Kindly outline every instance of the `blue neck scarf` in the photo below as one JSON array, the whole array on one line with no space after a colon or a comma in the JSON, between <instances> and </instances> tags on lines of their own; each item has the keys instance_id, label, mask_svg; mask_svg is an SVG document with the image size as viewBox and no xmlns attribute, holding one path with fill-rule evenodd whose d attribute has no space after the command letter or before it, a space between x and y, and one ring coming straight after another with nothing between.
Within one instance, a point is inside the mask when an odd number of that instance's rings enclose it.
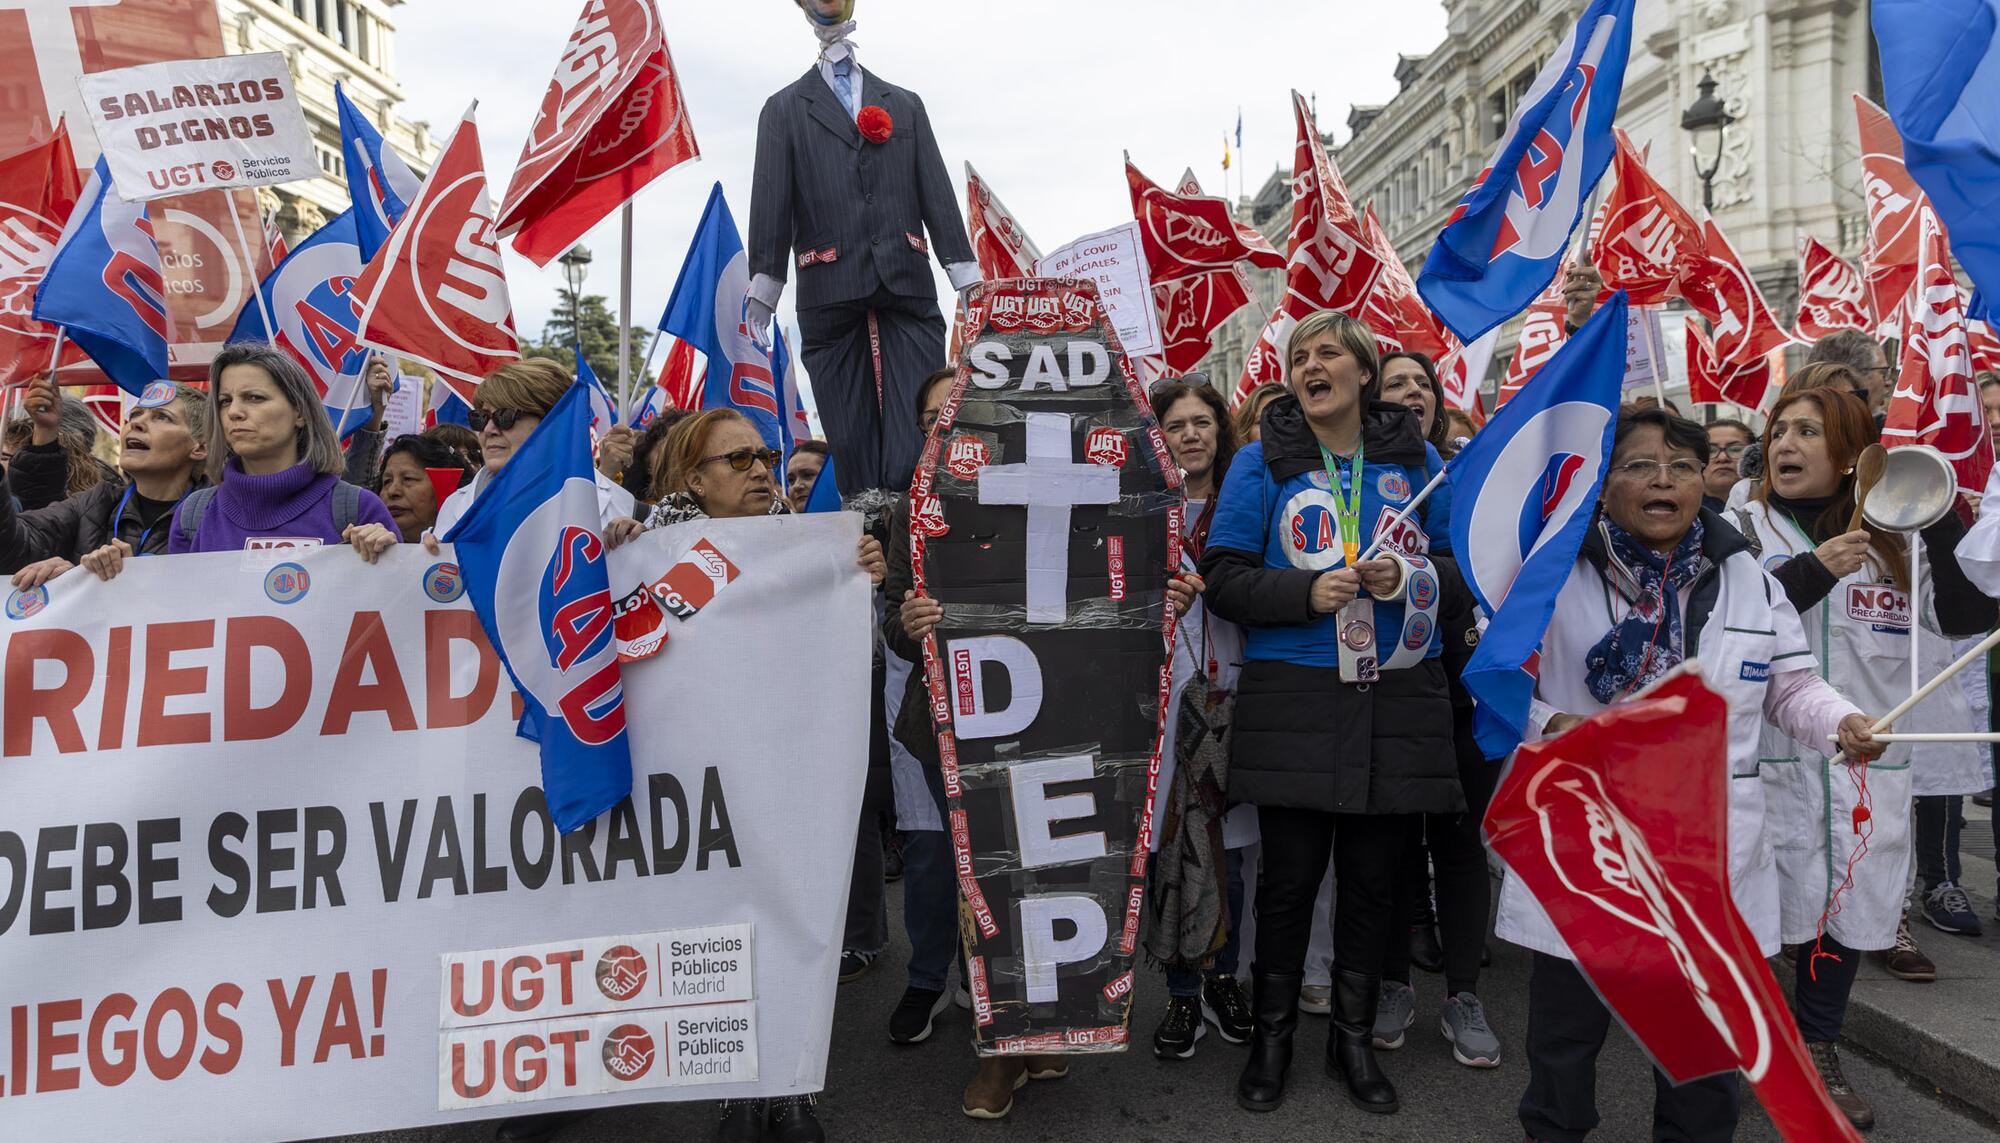
<instances>
[{"instance_id":1,"label":"blue neck scarf","mask_svg":"<svg viewBox=\"0 0 2000 1143\"><path fill-rule=\"evenodd\" d=\"M1669 558L1651 550L1605 516L1599 524L1607 547L1606 577L1631 606L1625 615L1591 650L1586 657L1586 684L1594 699L1608 705L1651 684L1679 665L1686 655L1679 592L1691 585L1709 565L1703 553L1704 526L1698 518Z\"/></svg>"}]
</instances>

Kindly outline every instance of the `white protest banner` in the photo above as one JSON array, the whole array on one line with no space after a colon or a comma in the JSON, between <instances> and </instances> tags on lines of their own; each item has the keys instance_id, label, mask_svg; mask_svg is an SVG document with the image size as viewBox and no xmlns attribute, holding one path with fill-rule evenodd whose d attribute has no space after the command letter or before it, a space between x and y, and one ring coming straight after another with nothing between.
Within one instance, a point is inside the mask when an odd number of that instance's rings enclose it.
<instances>
[{"instance_id":1,"label":"white protest banner","mask_svg":"<svg viewBox=\"0 0 2000 1143\"><path fill-rule=\"evenodd\" d=\"M1036 261L1034 275L1049 278L1072 277L1090 279L1097 285L1098 295L1128 357L1150 357L1162 353L1161 335L1139 228L1136 221L1080 238Z\"/></svg>"},{"instance_id":2,"label":"white protest banner","mask_svg":"<svg viewBox=\"0 0 2000 1143\"><path fill-rule=\"evenodd\" d=\"M285 57L278 52L154 63L81 75L78 83L118 195L127 202L144 201L202 190L261 186L322 176Z\"/></svg>"},{"instance_id":3,"label":"white protest banner","mask_svg":"<svg viewBox=\"0 0 2000 1143\"><path fill-rule=\"evenodd\" d=\"M699 541L727 555L739 577L672 631L660 654L623 672L635 767L633 797L584 829L558 839L543 808L536 747L514 735L518 710L450 561L401 545L370 567L345 548L142 559L107 585L80 571L6 601L0 632L0 1139L265 1141L370 1132L595 1105L794 1094L823 1086L847 883L866 764L871 613L852 514L689 522L642 536L612 555L615 582L656 578Z\"/></svg>"}]
</instances>

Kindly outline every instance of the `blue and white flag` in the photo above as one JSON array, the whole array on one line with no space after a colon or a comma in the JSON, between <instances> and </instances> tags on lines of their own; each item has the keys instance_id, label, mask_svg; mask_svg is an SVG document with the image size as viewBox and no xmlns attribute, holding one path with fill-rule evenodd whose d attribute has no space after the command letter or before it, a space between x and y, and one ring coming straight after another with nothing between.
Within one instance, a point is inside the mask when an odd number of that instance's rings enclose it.
<instances>
[{"instance_id":1,"label":"blue and white flag","mask_svg":"<svg viewBox=\"0 0 2000 1143\"><path fill-rule=\"evenodd\" d=\"M352 290L364 262L359 246L355 210L341 213L298 244L260 285L264 303L246 305L229 337L231 341L269 341L300 363L311 377L342 440L368 421L372 414L363 372L370 350L356 340L361 312ZM267 328L264 314L267 307L276 329Z\"/></svg>"},{"instance_id":2,"label":"blue and white flag","mask_svg":"<svg viewBox=\"0 0 2000 1143\"><path fill-rule=\"evenodd\" d=\"M659 328L693 346L708 358L700 408L734 408L750 420L769 446L789 457L792 441L806 432L803 404L785 340L779 333L769 352L757 344L749 329L745 305L750 280L744 246L719 182L714 187Z\"/></svg>"},{"instance_id":3,"label":"blue and white flag","mask_svg":"<svg viewBox=\"0 0 2000 1143\"><path fill-rule=\"evenodd\" d=\"M575 380L585 387L588 394L591 415L590 428L593 437L600 437L612 427L620 423L616 404L600 382L579 347L575 351Z\"/></svg>"},{"instance_id":4,"label":"blue and white flag","mask_svg":"<svg viewBox=\"0 0 2000 1143\"><path fill-rule=\"evenodd\" d=\"M173 331L167 309L164 276L147 204L125 202L114 193L105 160L101 156L79 195L77 207L67 221L34 296L32 318L61 328L67 338L85 351L111 381L130 394L140 395L150 382L168 377L168 343Z\"/></svg>"},{"instance_id":5,"label":"blue and white flag","mask_svg":"<svg viewBox=\"0 0 2000 1143\"><path fill-rule=\"evenodd\" d=\"M1593 0L1523 96L1490 166L1477 178L1435 242L1416 281L1423 300L1467 344L1527 307L1555 278L1590 195L1616 151L1613 129L1629 52L1634 0Z\"/></svg>"},{"instance_id":6,"label":"blue and white flag","mask_svg":"<svg viewBox=\"0 0 2000 1143\"><path fill-rule=\"evenodd\" d=\"M1463 684L1475 700L1474 737L1487 758L1503 757L1523 739L1535 686L1539 649L1561 588L1568 579L1596 509L1600 487L1610 456L1626 361L1627 298L1620 290L1566 341L1529 384L1510 400L1452 461L1451 539L1462 573L1491 622L1463 672Z\"/></svg>"},{"instance_id":7,"label":"blue and white flag","mask_svg":"<svg viewBox=\"0 0 2000 1143\"><path fill-rule=\"evenodd\" d=\"M1905 167L1925 192L1948 233L1952 252L1976 285L1968 315L1991 322L2000 311L2000 282L2000 0L1875 0L1871 17L1879 51L1885 105L1903 141Z\"/></svg>"},{"instance_id":8,"label":"blue and white flag","mask_svg":"<svg viewBox=\"0 0 2000 1143\"><path fill-rule=\"evenodd\" d=\"M380 133L348 98L339 84L335 86L335 97L342 138L342 149L363 264L371 261L420 189L421 181L394 150L386 146Z\"/></svg>"},{"instance_id":9,"label":"blue and white flag","mask_svg":"<svg viewBox=\"0 0 2000 1143\"><path fill-rule=\"evenodd\" d=\"M574 383L443 539L453 544L470 598L491 643L506 666L525 705L520 735L540 743L544 797L557 828L565 834L583 826L631 794L632 774L620 670L614 642L612 599L588 434L589 402L586 386Z\"/></svg>"},{"instance_id":10,"label":"blue and white flag","mask_svg":"<svg viewBox=\"0 0 2000 1143\"><path fill-rule=\"evenodd\" d=\"M842 510L842 502L834 473L834 459L829 455L824 465L817 474L804 509L804 513L836 512Z\"/></svg>"}]
</instances>

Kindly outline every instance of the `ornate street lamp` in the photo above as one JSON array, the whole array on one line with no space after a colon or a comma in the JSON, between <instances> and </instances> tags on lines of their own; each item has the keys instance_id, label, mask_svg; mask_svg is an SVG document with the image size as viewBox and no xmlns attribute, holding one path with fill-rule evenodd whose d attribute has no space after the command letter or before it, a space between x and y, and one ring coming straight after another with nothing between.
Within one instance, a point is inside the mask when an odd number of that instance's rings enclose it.
<instances>
[{"instance_id":1,"label":"ornate street lamp","mask_svg":"<svg viewBox=\"0 0 2000 1143\"><path fill-rule=\"evenodd\" d=\"M1703 190L1703 203L1706 210L1713 212L1713 180L1719 169L1726 129L1736 119L1714 94L1717 83L1707 69L1698 84L1699 98L1682 114L1681 127L1691 135L1691 149Z\"/></svg>"},{"instance_id":2,"label":"ornate street lamp","mask_svg":"<svg viewBox=\"0 0 2000 1143\"><path fill-rule=\"evenodd\" d=\"M592 253L584 246L579 243L559 257L558 262L562 267L571 296L572 340L580 351L580 294L582 285L592 261Z\"/></svg>"}]
</instances>

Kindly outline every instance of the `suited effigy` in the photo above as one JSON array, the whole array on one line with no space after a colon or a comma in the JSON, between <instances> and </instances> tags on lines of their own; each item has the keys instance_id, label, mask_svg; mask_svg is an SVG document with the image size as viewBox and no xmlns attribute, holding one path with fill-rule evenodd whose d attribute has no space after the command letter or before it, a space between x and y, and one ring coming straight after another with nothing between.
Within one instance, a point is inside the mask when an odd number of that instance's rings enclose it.
<instances>
[{"instance_id":1,"label":"suited effigy","mask_svg":"<svg viewBox=\"0 0 2000 1143\"><path fill-rule=\"evenodd\" d=\"M935 253L957 290L980 279L956 197L921 99L862 68L851 41L853 0L797 0L822 44L819 59L801 78L769 99L760 114L749 230L750 321L761 332L794 272L802 352L844 497L868 489L907 489L921 441L914 406L915 391L924 378L945 363L945 325L928 259Z\"/></svg>"}]
</instances>

